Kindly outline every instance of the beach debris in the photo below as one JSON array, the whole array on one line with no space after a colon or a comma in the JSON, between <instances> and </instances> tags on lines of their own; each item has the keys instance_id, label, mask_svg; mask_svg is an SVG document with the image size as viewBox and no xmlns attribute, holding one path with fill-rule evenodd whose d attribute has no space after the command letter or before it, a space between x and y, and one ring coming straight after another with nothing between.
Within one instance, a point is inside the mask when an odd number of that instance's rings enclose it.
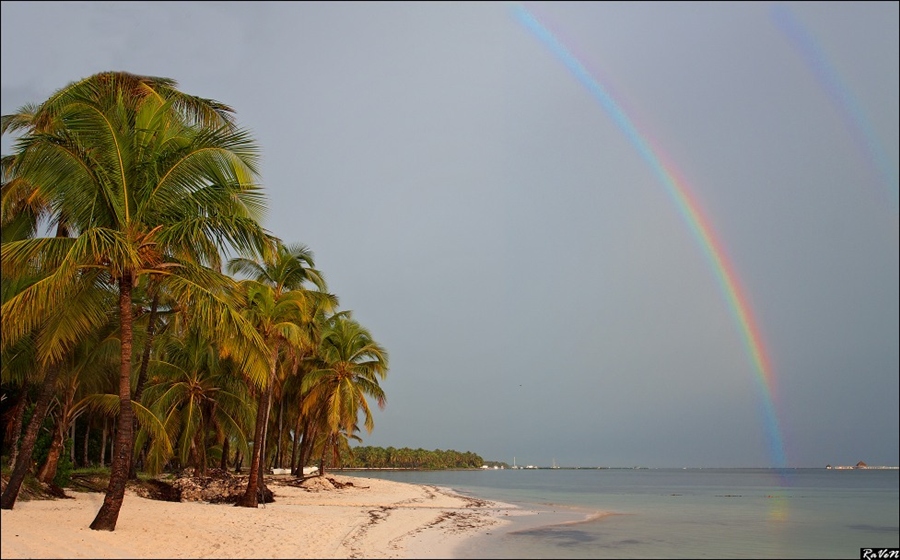
<instances>
[{"instance_id":1,"label":"beach debris","mask_svg":"<svg viewBox=\"0 0 900 560\"><path fill-rule=\"evenodd\" d=\"M32 477L28 477L26 483L22 485L18 498L24 501L32 500L61 499L70 499L72 496L67 495L63 489L55 484L42 482ZM5 490L9 480L9 475L3 475L0 479L0 492Z\"/></svg>"},{"instance_id":2,"label":"beach debris","mask_svg":"<svg viewBox=\"0 0 900 560\"><path fill-rule=\"evenodd\" d=\"M210 469L205 476L196 475L192 469L185 469L171 485L180 492L180 501L188 501L218 503L235 503L246 491L248 476L236 476L222 469ZM273 503L274 495L270 489L265 488L260 503Z\"/></svg>"},{"instance_id":3,"label":"beach debris","mask_svg":"<svg viewBox=\"0 0 900 560\"><path fill-rule=\"evenodd\" d=\"M332 479L322 476L314 476L303 479L298 486L305 489L308 491L316 492L326 490L334 490L336 487Z\"/></svg>"},{"instance_id":4,"label":"beach debris","mask_svg":"<svg viewBox=\"0 0 900 560\"><path fill-rule=\"evenodd\" d=\"M153 479L146 480L128 481L127 488L133 491L139 496L144 498L162 501L177 502L181 502L181 491L169 483L161 480Z\"/></svg>"}]
</instances>

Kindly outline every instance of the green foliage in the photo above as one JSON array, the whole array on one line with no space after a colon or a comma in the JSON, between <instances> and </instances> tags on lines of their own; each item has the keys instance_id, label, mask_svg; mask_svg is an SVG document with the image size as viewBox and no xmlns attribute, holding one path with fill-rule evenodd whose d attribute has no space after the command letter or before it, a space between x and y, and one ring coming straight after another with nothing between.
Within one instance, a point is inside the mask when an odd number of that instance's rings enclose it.
<instances>
[{"instance_id":1,"label":"green foliage","mask_svg":"<svg viewBox=\"0 0 900 560\"><path fill-rule=\"evenodd\" d=\"M71 449L74 443L70 438L66 438L63 450L57 466L57 471L53 481L54 484L61 487L65 487L69 485L71 481L71 477L74 467L71 457Z\"/></svg>"},{"instance_id":2,"label":"green foliage","mask_svg":"<svg viewBox=\"0 0 900 560\"><path fill-rule=\"evenodd\" d=\"M39 469L47 459L53 438L52 431L54 427L54 419L49 415L44 421L42 428L38 435L32 455L36 469ZM64 487L69 485L74 466L71 460L71 450L73 443L71 439L66 437L64 441L63 449L60 454L57 466L57 470L53 482L56 486Z\"/></svg>"},{"instance_id":3,"label":"green foliage","mask_svg":"<svg viewBox=\"0 0 900 560\"><path fill-rule=\"evenodd\" d=\"M341 455L341 464L348 468L394 468L432 470L478 468L485 464L480 456L472 452L461 452L453 450L442 450L438 449L431 451L420 449L402 448L398 449L391 447L386 448L367 446L360 446L351 449Z\"/></svg>"},{"instance_id":4,"label":"green foliage","mask_svg":"<svg viewBox=\"0 0 900 560\"><path fill-rule=\"evenodd\" d=\"M108 477L110 473L110 467L90 466L92 467L86 467L74 469L71 471L71 475L90 476L104 476Z\"/></svg>"}]
</instances>

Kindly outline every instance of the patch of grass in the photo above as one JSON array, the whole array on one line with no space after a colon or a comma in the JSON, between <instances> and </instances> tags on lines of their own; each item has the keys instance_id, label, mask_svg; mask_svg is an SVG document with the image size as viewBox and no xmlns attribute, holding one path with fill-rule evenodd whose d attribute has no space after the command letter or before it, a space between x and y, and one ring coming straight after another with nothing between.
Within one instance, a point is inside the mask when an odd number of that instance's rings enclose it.
<instances>
[{"instance_id":1,"label":"patch of grass","mask_svg":"<svg viewBox=\"0 0 900 560\"><path fill-rule=\"evenodd\" d=\"M85 467L74 469L73 468L72 475L103 475L108 477L110 473L110 467L90 466L92 467Z\"/></svg>"},{"instance_id":2,"label":"patch of grass","mask_svg":"<svg viewBox=\"0 0 900 560\"><path fill-rule=\"evenodd\" d=\"M95 471L93 472L76 472L71 475L69 489L78 492L102 492L106 490L109 482L109 469L82 469L86 471Z\"/></svg>"}]
</instances>

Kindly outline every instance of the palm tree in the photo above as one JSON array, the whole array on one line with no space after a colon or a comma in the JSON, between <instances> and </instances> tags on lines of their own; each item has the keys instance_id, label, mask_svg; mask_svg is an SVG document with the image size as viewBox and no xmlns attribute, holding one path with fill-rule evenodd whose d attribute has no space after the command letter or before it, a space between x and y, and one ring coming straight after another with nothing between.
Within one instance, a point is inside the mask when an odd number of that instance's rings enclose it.
<instances>
[{"instance_id":1,"label":"palm tree","mask_svg":"<svg viewBox=\"0 0 900 560\"><path fill-rule=\"evenodd\" d=\"M304 411L308 413L318 412L325 433L326 442L331 445L339 444L342 433L349 437L356 433L358 413L363 412L365 429L370 433L374 427L374 421L366 397L373 397L382 409L386 402L386 397L378 381L385 378L388 370L388 353L383 347L376 343L369 332L356 321L342 314L331 318L319 348L319 357L323 366L310 372L304 379L304 387L308 390L304 402ZM330 446L326 445L322 447L322 458ZM321 461L320 476L324 471L324 461Z\"/></svg>"},{"instance_id":2,"label":"palm tree","mask_svg":"<svg viewBox=\"0 0 900 560\"><path fill-rule=\"evenodd\" d=\"M31 458L38 431L50 407L61 368L60 364L39 363L37 357L41 341L33 330L26 335L13 340L6 338L0 346L3 364L2 377L4 384L11 382L21 385L21 394L15 422L13 444L10 461L13 470L8 484L0 497L0 508L12 509L27 471L31 468ZM49 213L48 203L35 188L15 173L16 156L3 156L2 161L2 185L0 189L0 225L2 232L0 240L3 244L34 238L40 219ZM0 282L3 305L46 275L37 265L19 268L3 267ZM43 379L38 397L19 450L18 446L28 381L34 374ZM32 117L27 107L25 112L14 117L2 117L2 128L5 133L10 123L24 122ZM68 237L67 221L61 217L57 222L56 237ZM71 318L64 310L47 323L66 325ZM81 281L79 290L90 283ZM52 327L46 331L54 332Z\"/></svg>"},{"instance_id":3,"label":"palm tree","mask_svg":"<svg viewBox=\"0 0 900 560\"><path fill-rule=\"evenodd\" d=\"M268 348L268 361L269 373L265 382L256 384L260 390L253 441L253 446L247 490L235 505L246 507L258 507L258 491L262 489L260 473L263 467L262 459L265 447L267 425L272 395L277 376L279 363L279 352L283 346L301 346L305 344L303 333L296 323L297 317L301 315L307 303L304 293L297 291L292 291L276 296L276 291L271 287L252 280L245 280L241 282L243 290L244 302L243 309L247 320L254 325Z\"/></svg>"},{"instance_id":4,"label":"palm tree","mask_svg":"<svg viewBox=\"0 0 900 560\"><path fill-rule=\"evenodd\" d=\"M57 390L57 402L53 436L46 460L39 471L38 479L49 484L54 480L65 439L71 425L84 409L85 400L80 397L89 399L96 393L95 389L100 386L109 372L115 368L114 364L118 342L115 337L116 326L110 322L92 336L79 342L68 355L68 359L61 367L58 385L62 385L62 390Z\"/></svg>"},{"instance_id":5,"label":"palm tree","mask_svg":"<svg viewBox=\"0 0 900 560\"><path fill-rule=\"evenodd\" d=\"M257 507L259 494L263 486L261 471L264 464L267 425L279 369L279 357L281 352L294 357L290 362L296 365L296 355L312 349L317 341L315 314L321 307L331 308L337 305L336 297L325 292L325 281L314 267L313 254L307 247L297 244L291 245L279 244L271 259L263 260L236 258L228 263L228 272L250 277L241 282L246 297L244 305L245 315L269 346L269 377L261 388L247 490L237 505L244 507ZM297 370L283 363L281 370ZM309 283L318 290L307 290Z\"/></svg>"},{"instance_id":6,"label":"palm tree","mask_svg":"<svg viewBox=\"0 0 900 560\"><path fill-rule=\"evenodd\" d=\"M49 409L56 390L57 380L74 350L75 340L56 357L49 358L47 347L51 346L75 326L84 329L85 338L109 321L103 312L85 316L84 311L99 310L108 300L108 292L96 288L98 272L90 271L79 277L75 277L67 292L68 300L65 305L58 305L40 310L43 314L40 332L35 326L25 329L17 335L7 332L5 325L17 308L13 304L47 279L47 275L28 267L19 268L3 266L4 284L4 300L0 320L3 327L4 336L0 342L0 353L4 359L3 377L4 381L11 379L21 367L23 361L27 360L30 368L36 368L39 376L42 380L34 411L26 428L9 481L0 498L0 508L12 509L25 476L31 467L31 458L38 431ZM7 283L5 276L12 271L18 271L17 277ZM14 243L3 243L3 250Z\"/></svg>"},{"instance_id":7,"label":"palm tree","mask_svg":"<svg viewBox=\"0 0 900 560\"><path fill-rule=\"evenodd\" d=\"M176 443L176 455L182 465L193 464L197 473L205 477L207 466L207 439L209 431L214 427L220 432L235 435L239 448L246 449L245 426L249 424L252 410L242 385L234 374L231 361L222 359L214 340L206 336L200 326L192 325L175 335L169 337L158 360L153 362L154 378L146 389L146 402L151 403L150 407L162 421L169 438ZM151 471L158 472L167 458L151 452Z\"/></svg>"},{"instance_id":8,"label":"palm tree","mask_svg":"<svg viewBox=\"0 0 900 560\"><path fill-rule=\"evenodd\" d=\"M48 274L2 305L3 346L12 344L35 330L40 330L39 359L46 368L56 363L75 342L97 327L105 309L85 306L78 317L49 333L45 325L49 314L67 303L80 279L113 287L117 291L120 332L119 410L117 437L109 484L102 506L90 528L114 531L122 502L132 454L133 424L131 385L133 330L133 291L149 275L164 277L169 289L194 305L196 316L241 334L233 337L263 347L259 337L226 303L225 293L231 280L215 272L224 250L263 254L273 238L258 225L264 206L263 192L255 182L257 149L249 134L233 126L231 109L217 102L183 94L170 79L106 72L75 82L55 93L24 120L5 119L4 130L25 130L16 143L11 175L40 191L53 210L51 224L65 220L73 230L71 238L37 238L3 243L0 263L4 269L23 270L36 263ZM243 351L249 370L258 352Z\"/></svg>"}]
</instances>

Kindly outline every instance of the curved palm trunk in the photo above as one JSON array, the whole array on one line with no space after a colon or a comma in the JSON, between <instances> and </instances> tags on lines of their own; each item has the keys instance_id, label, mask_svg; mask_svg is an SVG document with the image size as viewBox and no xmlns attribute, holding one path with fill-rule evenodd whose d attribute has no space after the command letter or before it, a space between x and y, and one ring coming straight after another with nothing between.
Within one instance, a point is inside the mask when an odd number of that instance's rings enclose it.
<instances>
[{"instance_id":1,"label":"curved palm trunk","mask_svg":"<svg viewBox=\"0 0 900 560\"><path fill-rule=\"evenodd\" d=\"M130 274L126 274L119 280L120 294L119 300L121 329L121 356L119 388L120 410L117 424L116 437L111 466L110 480L102 506L90 526L91 529L113 531L123 502L125 488L131 463L133 443L133 411L131 401L131 385L132 323L132 297L133 279Z\"/></svg>"},{"instance_id":2,"label":"curved palm trunk","mask_svg":"<svg viewBox=\"0 0 900 560\"><path fill-rule=\"evenodd\" d=\"M27 402L28 384L24 383L14 409L14 419L12 423L11 432L7 433L11 436L9 465L10 469L14 469L17 459L19 442L21 438L25 407Z\"/></svg>"},{"instance_id":3,"label":"curved palm trunk","mask_svg":"<svg viewBox=\"0 0 900 560\"><path fill-rule=\"evenodd\" d=\"M60 371L59 365L51 365L47 371L42 386L41 393L36 404L34 412L28 424L14 468L6 488L0 497L0 509L12 509L16 500L24 478L32 463L32 455L39 428L45 418L55 387L56 380Z\"/></svg>"},{"instance_id":4,"label":"curved palm trunk","mask_svg":"<svg viewBox=\"0 0 900 560\"><path fill-rule=\"evenodd\" d=\"M40 469L37 478L42 482L48 484L52 483L57 473L59 460L63 449L65 429L65 422L61 413L60 417L56 420L53 433L53 436L46 460Z\"/></svg>"},{"instance_id":5,"label":"curved palm trunk","mask_svg":"<svg viewBox=\"0 0 900 560\"><path fill-rule=\"evenodd\" d=\"M75 384L70 384L66 391L65 400L59 412L54 428L53 438L51 444L47 457L37 476L38 480L47 484L51 484L56 476L58 465L64 446L66 432L75 426L69 414L74 403ZM74 452L74 436L72 451Z\"/></svg>"}]
</instances>

